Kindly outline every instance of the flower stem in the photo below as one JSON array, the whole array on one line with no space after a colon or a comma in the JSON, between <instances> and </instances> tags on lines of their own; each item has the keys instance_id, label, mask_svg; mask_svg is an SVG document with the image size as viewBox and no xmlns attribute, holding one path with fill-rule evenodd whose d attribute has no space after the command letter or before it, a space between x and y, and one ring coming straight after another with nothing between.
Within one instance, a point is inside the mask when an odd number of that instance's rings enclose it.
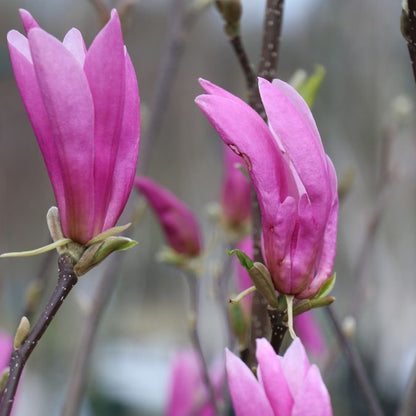
<instances>
[{"instance_id":1,"label":"flower stem","mask_svg":"<svg viewBox=\"0 0 416 416\"><path fill-rule=\"evenodd\" d=\"M204 356L198 331L199 294L199 280L197 276L187 273L186 274L186 278L189 289L190 296L189 327L191 341L200 359L202 370L202 379L207 389L209 400L214 410L215 415L218 416L219 412L215 396L215 392L210 378L207 364Z\"/></svg>"},{"instance_id":2,"label":"flower stem","mask_svg":"<svg viewBox=\"0 0 416 416\"><path fill-rule=\"evenodd\" d=\"M73 263L71 257L66 254L61 254L58 259L59 272L57 285L50 299L38 320L31 331L28 336L19 348L12 353L10 364L10 374L4 391L1 399L0 410L0 416L8 416L12 409L14 398L20 377L26 362L65 299L77 281L77 277L73 270Z\"/></svg>"},{"instance_id":3,"label":"flower stem","mask_svg":"<svg viewBox=\"0 0 416 416\"><path fill-rule=\"evenodd\" d=\"M277 309L269 307L267 309L272 329L271 340L270 342L276 354L278 355L282 344L285 333L286 333L287 327L283 322L287 311L281 311Z\"/></svg>"}]
</instances>

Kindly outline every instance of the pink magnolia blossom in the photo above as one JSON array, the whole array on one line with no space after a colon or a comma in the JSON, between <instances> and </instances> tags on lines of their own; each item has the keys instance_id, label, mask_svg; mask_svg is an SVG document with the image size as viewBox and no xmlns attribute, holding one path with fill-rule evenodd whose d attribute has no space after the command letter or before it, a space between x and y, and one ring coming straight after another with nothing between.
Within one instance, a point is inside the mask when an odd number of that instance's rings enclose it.
<instances>
[{"instance_id":1,"label":"pink magnolia blossom","mask_svg":"<svg viewBox=\"0 0 416 416\"><path fill-rule=\"evenodd\" d=\"M17 84L43 156L53 188L60 215L64 236L83 244L99 233L114 226L125 206L133 184L138 155L140 122L139 115L139 96L135 72L124 44L118 14L113 9L109 22L98 34L87 51L80 31L74 28L68 31L62 43L41 28L27 11L21 9L20 14L27 37L14 30L10 31L7 37L12 64Z\"/></svg>"},{"instance_id":2,"label":"pink magnolia blossom","mask_svg":"<svg viewBox=\"0 0 416 416\"><path fill-rule=\"evenodd\" d=\"M6 367L8 367L13 348L13 341L11 337L7 334L1 331L0 332L0 375Z\"/></svg>"},{"instance_id":3,"label":"pink magnolia blossom","mask_svg":"<svg viewBox=\"0 0 416 416\"><path fill-rule=\"evenodd\" d=\"M243 225L251 218L251 189L249 181L244 174L238 167L242 162L240 157L231 151L229 147L225 146L224 149L224 164L225 168L221 196L221 204L223 217L227 224L232 227L238 227Z\"/></svg>"},{"instance_id":4,"label":"pink magnolia blossom","mask_svg":"<svg viewBox=\"0 0 416 416\"><path fill-rule=\"evenodd\" d=\"M210 403L207 389L203 381L202 374L202 368L199 357L194 350L184 350L176 355L172 367L172 372L168 399L165 416L214 416L215 412L213 407ZM216 365L211 369L210 378L218 399L221 399L221 392L223 381L223 366Z\"/></svg>"},{"instance_id":5,"label":"pink magnolia blossom","mask_svg":"<svg viewBox=\"0 0 416 416\"><path fill-rule=\"evenodd\" d=\"M158 218L160 222L167 240L171 248L177 252L191 257L199 255L201 251L201 239L199 226L195 217L191 210L180 200L175 195L148 178L140 177L135 179L134 184L138 191L144 195Z\"/></svg>"},{"instance_id":6,"label":"pink magnolia blossom","mask_svg":"<svg viewBox=\"0 0 416 416\"><path fill-rule=\"evenodd\" d=\"M240 156L246 165L259 202L262 220L262 250L266 265L271 274L275 287L280 293L294 295L298 298L308 298L314 296L330 276L335 258L338 209L337 184L335 169L325 152L314 119L305 101L291 86L277 79L271 83L259 77L259 90L269 121L269 125L245 102L217 86L204 80L199 81L207 94L197 97L196 102L227 145Z\"/></svg>"},{"instance_id":7,"label":"pink magnolia blossom","mask_svg":"<svg viewBox=\"0 0 416 416\"><path fill-rule=\"evenodd\" d=\"M266 339L258 339L256 355L259 364L257 369L258 381L252 372L241 360L228 350L226 352L226 369L229 388L236 416L251 416L255 415L268 416L332 416L332 412L329 394L322 380L318 367L310 364L301 341L297 337L286 352L283 357L276 355L273 349Z\"/></svg>"}]
</instances>

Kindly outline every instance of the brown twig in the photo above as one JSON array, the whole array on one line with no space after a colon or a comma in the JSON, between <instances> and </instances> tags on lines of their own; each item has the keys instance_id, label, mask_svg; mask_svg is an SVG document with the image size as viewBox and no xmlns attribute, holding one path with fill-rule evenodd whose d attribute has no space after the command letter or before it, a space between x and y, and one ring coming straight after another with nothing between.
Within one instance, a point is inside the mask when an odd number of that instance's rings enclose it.
<instances>
[{"instance_id":1,"label":"brown twig","mask_svg":"<svg viewBox=\"0 0 416 416\"><path fill-rule=\"evenodd\" d=\"M254 87L256 83L256 74L253 69L252 65L245 50L245 48L240 35L230 38L230 42L236 55L244 74L248 91L251 91Z\"/></svg>"},{"instance_id":2,"label":"brown twig","mask_svg":"<svg viewBox=\"0 0 416 416\"><path fill-rule=\"evenodd\" d=\"M59 273L58 281L55 289L50 299L40 317L31 331L20 347L13 352L10 362L10 372L0 405L0 416L8 416L12 409L15 394L19 381L22 372L26 362L51 322L67 296L77 281L77 277L73 270L73 263L71 257L66 254L61 254L58 259Z\"/></svg>"},{"instance_id":3,"label":"brown twig","mask_svg":"<svg viewBox=\"0 0 416 416\"><path fill-rule=\"evenodd\" d=\"M359 384L364 397L368 405L371 416L383 416L384 414L378 399L373 389L360 356L354 346L344 333L340 324L331 306L325 308L327 314L332 324L337 336L339 344L345 353L352 371L354 374L356 379Z\"/></svg>"},{"instance_id":4,"label":"brown twig","mask_svg":"<svg viewBox=\"0 0 416 416\"><path fill-rule=\"evenodd\" d=\"M271 340L270 342L276 354L279 354L282 343L287 330L287 326L283 323L285 315L286 315L286 311L280 311L277 309L269 307L267 309L270 321L271 327Z\"/></svg>"}]
</instances>

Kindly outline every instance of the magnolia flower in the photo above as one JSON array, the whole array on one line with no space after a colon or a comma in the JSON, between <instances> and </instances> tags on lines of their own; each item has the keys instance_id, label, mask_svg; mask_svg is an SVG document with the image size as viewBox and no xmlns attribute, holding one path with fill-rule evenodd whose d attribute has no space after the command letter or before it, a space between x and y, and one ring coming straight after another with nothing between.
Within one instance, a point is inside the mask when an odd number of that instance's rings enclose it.
<instances>
[{"instance_id":1,"label":"magnolia flower","mask_svg":"<svg viewBox=\"0 0 416 416\"><path fill-rule=\"evenodd\" d=\"M322 380L319 369L314 365L310 364L301 341L297 337L286 352L283 357L276 355L273 349L266 339L258 339L256 355L259 364L257 369L258 381L252 372L241 360L228 350L226 352L226 368L229 388L236 416L250 416L254 415L271 416L332 416L332 412L329 394Z\"/></svg>"},{"instance_id":2,"label":"magnolia flower","mask_svg":"<svg viewBox=\"0 0 416 416\"><path fill-rule=\"evenodd\" d=\"M258 198L262 221L262 250L266 265L270 272L275 288L281 293L301 298L313 297L331 274L336 250L336 240L338 205L336 173L331 161L325 153L315 122L307 105L294 88L278 79L271 83L259 77L259 90L270 125L268 126L256 112L244 102L230 93L207 81L201 80L201 84L207 94L197 97L196 102L224 141L245 163Z\"/></svg>"},{"instance_id":3,"label":"magnolia flower","mask_svg":"<svg viewBox=\"0 0 416 416\"><path fill-rule=\"evenodd\" d=\"M234 228L237 228L245 224L251 218L251 189L250 184L243 172L239 169L239 165L241 165L241 158L233 152L228 147L224 147L224 164L225 168L222 188L221 199L222 215L227 225Z\"/></svg>"},{"instance_id":4,"label":"magnolia flower","mask_svg":"<svg viewBox=\"0 0 416 416\"><path fill-rule=\"evenodd\" d=\"M9 365L10 359L12 353L13 347L13 341L11 337L7 334L1 331L0 332L0 374L2 373L5 368Z\"/></svg>"},{"instance_id":5,"label":"magnolia flower","mask_svg":"<svg viewBox=\"0 0 416 416\"><path fill-rule=\"evenodd\" d=\"M65 237L82 244L88 242L91 238L115 225L126 203L132 187L138 155L139 141L139 99L136 75L129 56L124 45L118 13L113 9L109 22L99 33L87 51L81 33L73 27L61 42L43 30L27 11L21 9L20 14L27 37L12 29L7 35L10 54L16 81L44 159L53 188Z\"/></svg>"},{"instance_id":6,"label":"magnolia flower","mask_svg":"<svg viewBox=\"0 0 416 416\"><path fill-rule=\"evenodd\" d=\"M203 381L200 358L194 350L184 350L176 355L173 362L169 393L167 405L165 413L166 416L215 416L215 411L212 405L209 401L209 397L207 389ZM210 374L211 381L218 398L220 400L223 381L223 366L216 365L212 368Z\"/></svg>"},{"instance_id":7,"label":"magnolia flower","mask_svg":"<svg viewBox=\"0 0 416 416\"><path fill-rule=\"evenodd\" d=\"M191 210L180 200L175 195L148 178L142 177L135 178L134 184L138 191L144 195L161 223L164 233L170 247L178 253L191 257L198 256L201 251L201 239L199 226L195 217Z\"/></svg>"}]
</instances>

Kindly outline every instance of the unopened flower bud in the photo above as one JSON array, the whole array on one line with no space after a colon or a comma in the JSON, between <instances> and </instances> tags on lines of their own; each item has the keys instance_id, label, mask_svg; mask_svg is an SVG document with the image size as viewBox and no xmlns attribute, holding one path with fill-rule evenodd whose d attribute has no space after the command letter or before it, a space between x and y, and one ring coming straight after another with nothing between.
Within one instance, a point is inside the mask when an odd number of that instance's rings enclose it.
<instances>
[{"instance_id":1,"label":"unopened flower bud","mask_svg":"<svg viewBox=\"0 0 416 416\"><path fill-rule=\"evenodd\" d=\"M18 350L26 339L30 332L30 323L27 317L23 315L20 322L14 338L14 350Z\"/></svg>"},{"instance_id":2,"label":"unopened flower bud","mask_svg":"<svg viewBox=\"0 0 416 416\"><path fill-rule=\"evenodd\" d=\"M258 262L254 262L252 267L248 271L249 274L256 288L262 295L267 301L270 306L277 309L278 304L275 289L273 285L270 273L264 264Z\"/></svg>"},{"instance_id":3,"label":"unopened flower bud","mask_svg":"<svg viewBox=\"0 0 416 416\"><path fill-rule=\"evenodd\" d=\"M221 14L225 22L225 26L224 28L227 35L232 38L238 35L239 33L240 20L242 12L242 6L240 0L216 0L215 4L217 8Z\"/></svg>"}]
</instances>

